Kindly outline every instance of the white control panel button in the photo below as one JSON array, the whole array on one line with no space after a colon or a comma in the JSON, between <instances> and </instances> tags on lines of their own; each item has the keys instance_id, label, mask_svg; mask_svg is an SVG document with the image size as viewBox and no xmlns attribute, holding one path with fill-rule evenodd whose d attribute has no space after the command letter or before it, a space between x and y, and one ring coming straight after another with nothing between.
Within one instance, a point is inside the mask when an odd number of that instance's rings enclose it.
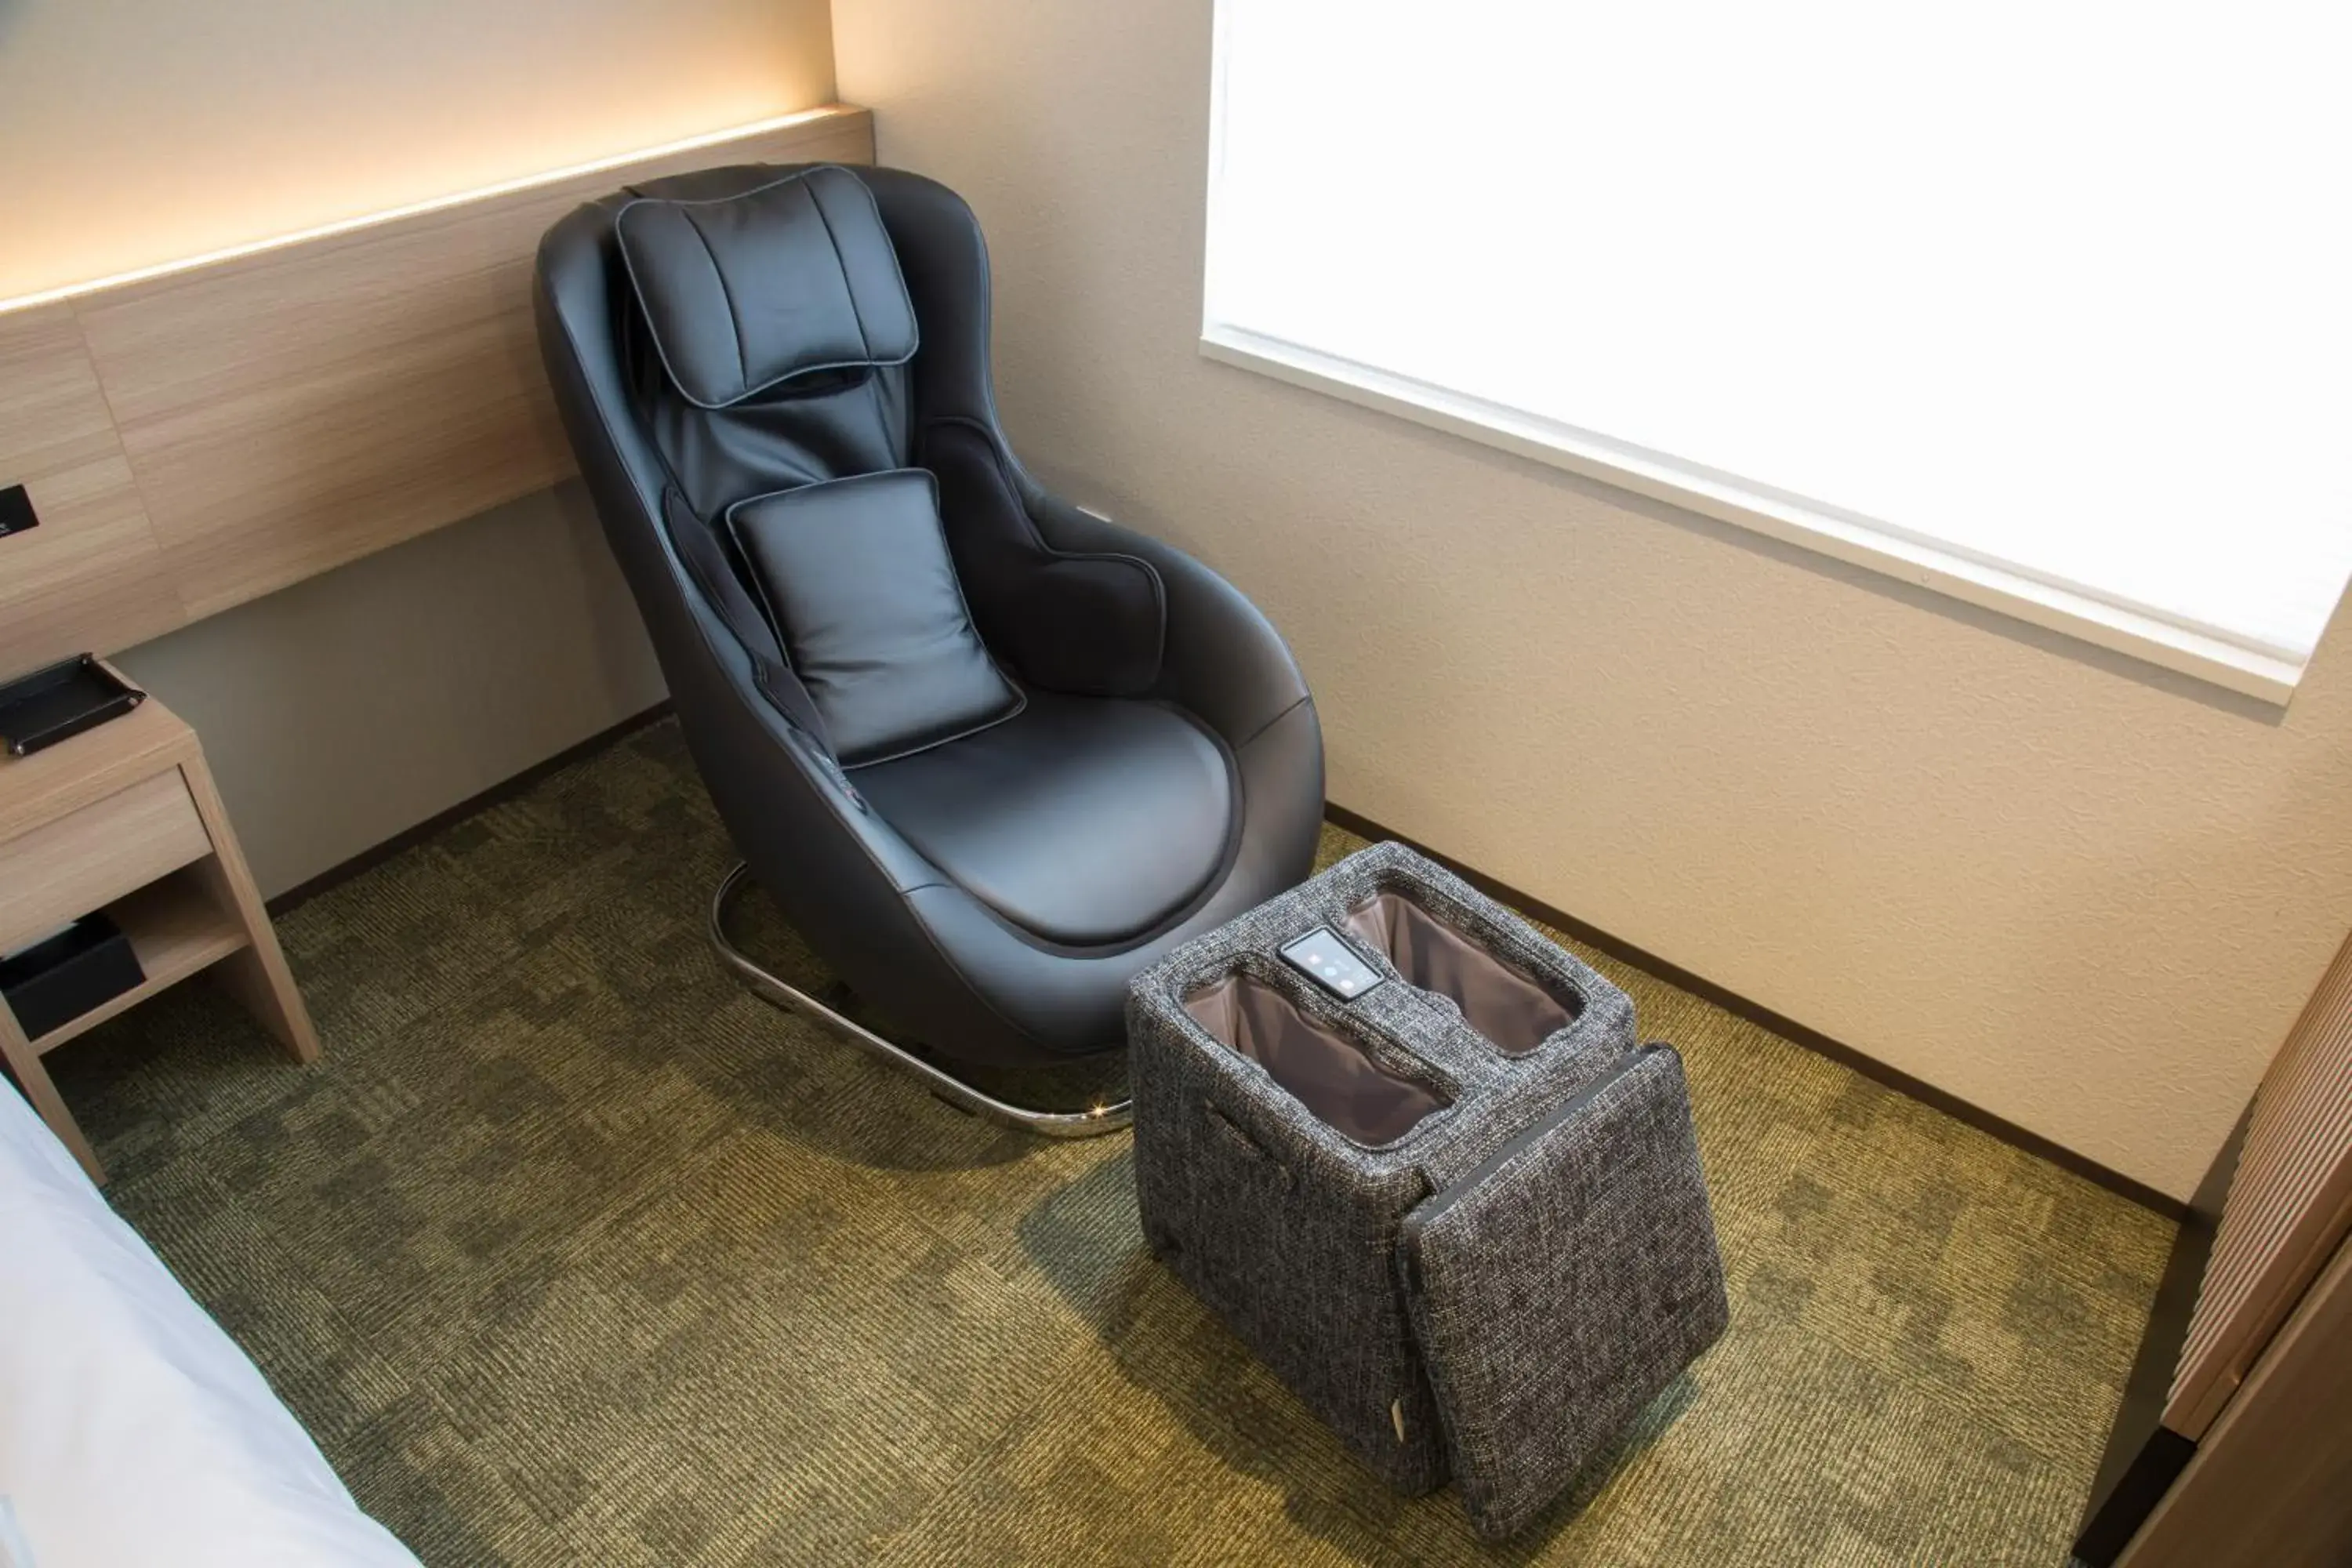
<instances>
[{"instance_id":1,"label":"white control panel button","mask_svg":"<svg viewBox=\"0 0 2352 1568\"><path fill-rule=\"evenodd\" d=\"M1286 961L1332 994L1350 1000L1379 984L1383 977L1328 927L1318 927L1285 944L1279 951Z\"/></svg>"}]
</instances>

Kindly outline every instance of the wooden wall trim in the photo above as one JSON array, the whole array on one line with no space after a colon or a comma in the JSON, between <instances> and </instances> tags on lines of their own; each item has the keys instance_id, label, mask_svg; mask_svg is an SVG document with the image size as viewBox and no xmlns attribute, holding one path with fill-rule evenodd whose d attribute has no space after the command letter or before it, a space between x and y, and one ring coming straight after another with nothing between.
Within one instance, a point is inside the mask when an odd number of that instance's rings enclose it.
<instances>
[{"instance_id":1,"label":"wooden wall trim","mask_svg":"<svg viewBox=\"0 0 2352 1568\"><path fill-rule=\"evenodd\" d=\"M0 317L0 484L25 484L41 521L35 530L0 540L0 674L81 648L78 637L100 639L86 646L111 648L160 634L184 622L185 610L158 552L124 450L70 306L53 302Z\"/></svg>"},{"instance_id":2,"label":"wooden wall trim","mask_svg":"<svg viewBox=\"0 0 2352 1568\"><path fill-rule=\"evenodd\" d=\"M2088 1568L2109 1568L2196 1451L2194 1442L2160 1424L2226 1201L2252 1117L2252 1100L2192 1195L2149 1310L2148 1321L2110 1428L2108 1440L2081 1517L2073 1555Z\"/></svg>"},{"instance_id":3,"label":"wooden wall trim","mask_svg":"<svg viewBox=\"0 0 2352 1568\"><path fill-rule=\"evenodd\" d=\"M2318 1260L2324 1268L2252 1367L2176 1481L2120 1560L2122 1568L2315 1568L2352 1562L2352 1429L2344 1414L2352 1402L2352 1246Z\"/></svg>"},{"instance_id":4,"label":"wooden wall trim","mask_svg":"<svg viewBox=\"0 0 2352 1568\"><path fill-rule=\"evenodd\" d=\"M576 204L637 181L727 163L873 162L872 117L863 109L835 105L729 136L499 187L488 193L0 310L0 485L26 485L41 526L0 541L0 677L77 651L112 652L555 483L573 469L541 373L530 300L530 265L541 233Z\"/></svg>"},{"instance_id":5,"label":"wooden wall trim","mask_svg":"<svg viewBox=\"0 0 2352 1568\"><path fill-rule=\"evenodd\" d=\"M2257 1090L2243 1148L2228 1195L2162 1422L2190 1439L2201 1438L2325 1264L2352 1230L2352 939L2347 937Z\"/></svg>"}]
</instances>

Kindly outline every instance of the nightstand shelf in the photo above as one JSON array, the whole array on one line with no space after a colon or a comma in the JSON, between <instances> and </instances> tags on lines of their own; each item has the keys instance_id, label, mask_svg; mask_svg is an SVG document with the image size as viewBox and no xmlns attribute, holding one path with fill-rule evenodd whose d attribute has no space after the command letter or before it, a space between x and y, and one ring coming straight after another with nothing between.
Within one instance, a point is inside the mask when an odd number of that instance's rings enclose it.
<instances>
[{"instance_id":1,"label":"nightstand shelf","mask_svg":"<svg viewBox=\"0 0 2352 1568\"><path fill-rule=\"evenodd\" d=\"M139 985L29 1041L35 1054L45 1054L127 1010L169 986L248 946L250 940L236 917L216 906L194 872L182 869L104 907L127 936L145 979Z\"/></svg>"},{"instance_id":2,"label":"nightstand shelf","mask_svg":"<svg viewBox=\"0 0 2352 1568\"><path fill-rule=\"evenodd\" d=\"M97 1181L104 1172L48 1078L42 1058L180 981L208 969L299 1062L316 1058L319 1044L192 730L152 697L129 714L24 759L0 757L0 948L13 947L58 923L103 908L124 931L144 977L139 985L30 1039L6 1008L0 1005L0 1056L37 1110Z\"/></svg>"}]
</instances>

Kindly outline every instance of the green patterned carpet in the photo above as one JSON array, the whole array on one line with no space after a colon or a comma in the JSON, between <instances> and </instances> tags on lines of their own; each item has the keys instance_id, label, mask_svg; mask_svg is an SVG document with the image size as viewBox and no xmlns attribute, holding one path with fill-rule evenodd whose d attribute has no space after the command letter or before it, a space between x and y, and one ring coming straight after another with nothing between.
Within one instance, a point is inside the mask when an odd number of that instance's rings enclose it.
<instances>
[{"instance_id":1,"label":"green patterned carpet","mask_svg":"<svg viewBox=\"0 0 2352 1568\"><path fill-rule=\"evenodd\" d=\"M729 851L670 723L650 729L300 908L281 927L328 1049L316 1069L297 1069L206 987L184 987L52 1058L59 1083L115 1173L111 1199L257 1360L359 1496L430 1564L1518 1562L1605 1564L2059 1563L2172 1233L2168 1223L1635 972L1593 960L1637 997L1643 1031L1685 1051L1734 1303L1731 1331L1572 1495L1511 1548L1479 1547L1449 1494L1402 1501L1372 1482L1149 1258L1137 1231L1127 1139L1051 1145L971 1121L734 986L703 946L702 909Z\"/></svg>"}]
</instances>

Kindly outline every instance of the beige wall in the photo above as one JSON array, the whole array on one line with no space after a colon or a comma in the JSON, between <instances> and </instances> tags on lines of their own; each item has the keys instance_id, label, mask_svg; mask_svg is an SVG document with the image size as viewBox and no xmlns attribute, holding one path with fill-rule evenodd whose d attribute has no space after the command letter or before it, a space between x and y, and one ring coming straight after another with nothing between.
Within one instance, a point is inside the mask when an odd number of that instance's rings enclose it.
<instances>
[{"instance_id":1,"label":"beige wall","mask_svg":"<svg viewBox=\"0 0 2352 1568\"><path fill-rule=\"evenodd\" d=\"M197 623L121 655L121 667L197 729L264 893L281 892L662 700L666 692L643 630L577 482L489 511Z\"/></svg>"},{"instance_id":2,"label":"beige wall","mask_svg":"<svg viewBox=\"0 0 2352 1568\"><path fill-rule=\"evenodd\" d=\"M826 0L407 0L403 5L349 0L0 0L0 188L8 194L0 299L678 139L830 100L834 89ZM129 651L121 662L198 728L264 889L278 892L660 700L663 689L635 616L575 486L517 502Z\"/></svg>"},{"instance_id":3,"label":"beige wall","mask_svg":"<svg viewBox=\"0 0 2352 1568\"><path fill-rule=\"evenodd\" d=\"M0 191L7 192L6 242L0 245L0 300L641 148L824 102L834 94L827 0L0 0Z\"/></svg>"},{"instance_id":4,"label":"beige wall","mask_svg":"<svg viewBox=\"0 0 2352 1568\"><path fill-rule=\"evenodd\" d=\"M877 110L882 160L940 176L971 198L994 244L999 384L1010 429L1031 464L1078 499L1194 549L1252 593L1290 636L1323 706L1333 799L1444 849L1612 932L2177 1196L2189 1194L2352 918L2352 631L2339 624L2284 721L2189 683L1621 493L1197 356L1210 0L1032 0L1009 7L940 0L835 0L842 95ZM1433 83L1429 130L1478 156L1474 84ZM1435 221L1419 201L1400 203L1399 221Z\"/></svg>"}]
</instances>

